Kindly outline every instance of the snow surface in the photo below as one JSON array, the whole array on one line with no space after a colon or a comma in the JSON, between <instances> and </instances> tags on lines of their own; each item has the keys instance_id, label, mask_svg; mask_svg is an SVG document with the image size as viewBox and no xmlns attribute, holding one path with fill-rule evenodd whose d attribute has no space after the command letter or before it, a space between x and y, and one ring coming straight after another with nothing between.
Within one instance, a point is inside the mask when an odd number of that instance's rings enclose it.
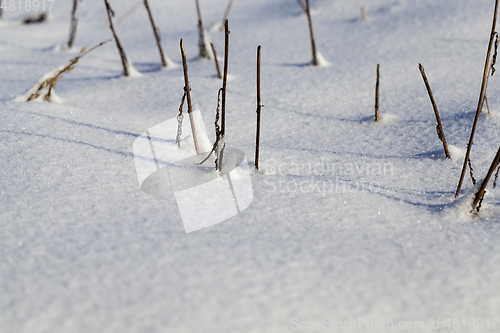
<instances>
[{"instance_id":1,"label":"snow surface","mask_svg":"<svg viewBox=\"0 0 500 333\"><path fill-rule=\"evenodd\" d=\"M489 186L479 214L468 214L472 187L468 170L460 200L453 200L478 99L494 4L494 0L369 0L311 0L316 47L331 66L312 67L307 19L295 0L237 0L231 9L229 70L233 79L228 82L225 145L245 151L250 166L254 163L255 135L255 62L257 46L262 44L262 117L260 161L263 170L251 174L254 192L252 205L235 217L209 228L185 234L173 191L156 197L140 190L134 160L133 143L143 132L177 115L184 84L182 66L163 71L146 11L140 7L115 28L139 78L123 79L120 58L112 42L90 53L59 81L55 91L63 104L14 101L16 96L24 94L40 77L75 56L70 52L53 52L54 46L67 40L72 2L55 1L50 21L36 25L18 24L26 12L4 12L0 29L0 173L0 332L292 332L294 319L306 321L365 319L373 321L423 321L426 325L414 332L434 332L428 320L440 318L442 332L447 319L498 318L500 313L500 191ZM166 55L180 65L179 39L183 39L188 59L193 102L199 104L210 140L214 138L213 120L221 81L215 78L214 62L199 61L195 1L150 1ZM481 113L471 156L475 179L484 177L500 143L500 85L496 75L489 80L488 96L492 114ZM106 14L103 3L83 1L78 7L79 25L74 48L90 47L112 37L106 23ZM446 160L436 133L433 111L417 65L424 66L437 103L453 160ZM223 0L200 3L206 28L221 20L227 2ZM380 123L373 122L376 63L380 63ZM138 2L134 0L110 1L118 19ZM223 54L224 34L210 33L219 55ZM466 329L472 332L499 332L500 324L494 329ZM364 4L368 19L362 22L359 9Z\"/></svg>"}]
</instances>

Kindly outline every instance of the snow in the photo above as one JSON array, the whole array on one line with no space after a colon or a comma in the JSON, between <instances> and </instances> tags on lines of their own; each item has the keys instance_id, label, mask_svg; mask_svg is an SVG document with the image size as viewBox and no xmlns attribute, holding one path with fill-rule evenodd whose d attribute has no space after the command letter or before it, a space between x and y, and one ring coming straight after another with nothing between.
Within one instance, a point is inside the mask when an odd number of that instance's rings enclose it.
<instances>
[{"instance_id":1,"label":"snow","mask_svg":"<svg viewBox=\"0 0 500 333\"><path fill-rule=\"evenodd\" d=\"M145 182L157 166L143 173L136 150L135 141L150 147L144 132L165 141L153 141L155 150L176 151L175 134L159 125L176 118L184 87L182 66L163 71L147 14L141 6L114 28L140 78L123 78L122 62L114 44L110 42L83 57L71 72L65 73L55 89L61 103L15 101L42 76L75 56L69 51L53 52L54 46L67 40L72 2L54 2L50 21L33 26L16 23L30 13L4 11L0 27L0 120L0 332L290 332L295 321L352 320L425 322L425 326L415 332L437 332L428 323L439 318L442 332L447 319L494 321L500 311L500 202L499 189L489 185L479 213L469 214L474 188L467 170L460 199L454 197L478 100L494 5L493 0L404 0L311 0L316 47L331 66L313 68L307 18L294 0L236 0L229 16L230 43L225 146L245 153L254 194L248 208L222 222L187 233L181 212L212 218L213 207L224 199L202 193L204 209L181 209L175 190L197 179L188 167L177 167L180 176L173 182ZM214 62L198 60L197 16L194 1L149 1L166 55L176 64L182 64L178 40L183 39L188 61L193 104L198 104L202 118L196 118L205 152L211 149L215 135L214 120L220 80L216 79ZM483 179L500 145L500 85L496 74L489 80L488 99L492 114L480 113L471 157L475 179ZM112 37L103 4L82 1L78 9L79 24L75 45L88 48ZM259 173L254 170L256 106L256 47L262 44L262 114ZM438 107L452 159L445 159L442 144L436 134L434 113L417 64L424 65ZM201 2L204 23L219 21L228 1ZM376 64L380 64L380 123L373 122ZM194 156L186 111L182 139L186 158ZM135 0L111 1L117 19L139 2ZM212 33L211 38L220 56L224 47L224 33ZM198 174L216 178L212 161L207 161ZM359 9L363 4L369 19L362 22ZM234 201L219 177L223 195ZM234 180L244 180L245 170L239 170Z\"/></svg>"}]
</instances>

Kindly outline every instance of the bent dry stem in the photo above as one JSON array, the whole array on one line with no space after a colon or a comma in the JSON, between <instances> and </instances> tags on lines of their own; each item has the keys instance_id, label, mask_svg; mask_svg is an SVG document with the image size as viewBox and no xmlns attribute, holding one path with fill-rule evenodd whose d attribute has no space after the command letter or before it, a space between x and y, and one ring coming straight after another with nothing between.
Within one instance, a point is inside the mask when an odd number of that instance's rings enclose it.
<instances>
[{"instance_id":1,"label":"bent dry stem","mask_svg":"<svg viewBox=\"0 0 500 333\"><path fill-rule=\"evenodd\" d=\"M494 159L486 176L481 185L481 186L474 199L471 212L476 208L478 212L479 211L480 205L483 199L485 192L486 187L493 173L498 166L500 162L500 147Z\"/></svg>"},{"instance_id":2,"label":"bent dry stem","mask_svg":"<svg viewBox=\"0 0 500 333\"><path fill-rule=\"evenodd\" d=\"M222 146L220 151L218 171L222 171L223 160L223 156L225 144L225 116L226 96L227 82L228 62L229 40L229 36L228 19L225 22L225 53L224 62L223 85L222 90L221 113L221 130Z\"/></svg>"},{"instance_id":3,"label":"bent dry stem","mask_svg":"<svg viewBox=\"0 0 500 333\"><path fill-rule=\"evenodd\" d=\"M456 190L455 197L456 198L459 196L462 185L467 167L468 162L470 158L470 154L473 142L475 132L479 115L482 107L485 94L486 83L489 70L489 62L491 54L495 32L497 17L498 10L499 0L496 0L495 3L494 15L490 37L484 69L482 82L478 104L473 124L469 141L467 147L466 155L464 161L462 170L458 185Z\"/></svg>"},{"instance_id":4,"label":"bent dry stem","mask_svg":"<svg viewBox=\"0 0 500 333\"><path fill-rule=\"evenodd\" d=\"M129 76L129 74L127 66L127 61L128 63L127 57L118 37L115 31L113 23L112 18L115 14L108 2L108 0L104 0L106 8L109 21L110 27L118 49L119 51L123 67L124 76Z\"/></svg>"},{"instance_id":5,"label":"bent dry stem","mask_svg":"<svg viewBox=\"0 0 500 333\"><path fill-rule=\"evenodd\" d=\"M442 126L440 117L436 103L429 83L425 73L424 67L420 64L419 65L419 69L420 71L429 95L430 100L433 107L437 122L438 136L441 141L442 141L446 157L446 158L450 159L451 158L449 152L446 141L444 131Z\"/></svg>"}]
</instances>

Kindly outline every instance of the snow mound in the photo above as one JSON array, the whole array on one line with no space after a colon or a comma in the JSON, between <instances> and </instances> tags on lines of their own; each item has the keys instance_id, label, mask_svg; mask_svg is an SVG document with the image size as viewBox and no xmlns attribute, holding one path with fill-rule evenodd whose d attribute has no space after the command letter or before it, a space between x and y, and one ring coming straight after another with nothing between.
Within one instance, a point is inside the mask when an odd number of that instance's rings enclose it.
<instances>
[{"instance_id":1,"label":"snow mound","mask_svg":"<svg viewBox=\"0 0 500 333\"><path fill-rule=\"evenodd\" d=\"M135 78L141 77L142 75L140 72L135 69L129 59L127 57L127 61L126 65L128 73L129 74L128 77Z\"/></svg>"},{"instance_id":2,"label":"snow mound","mask_svg":"<svg viewBox=\"0 0 500 333\"><path fill-rule=\"evenodd\" d=\"M459 162L464 160L466 151L465 148L460 148L452 145L448 145L448 149L452 160L456 162Z\"/></svg>"},{"instance_id":3,"label":"snow mound","mask_svg":"<svg viewBox=\"0 0 500 333\"><path fill-rule=\"evenodd\" d=\"M54 53L79 53L80 51L80 49L73 46L74 47L69 48L66 42L60 42L56 44L55 45L51 51Z\"/></svg>"},{"instance_id":4,"label":"snow mound","mask_svg":"<svg viewBox=\"0 0 500 333\"><path fill-rule=\"evenodd\" d=\"M327 67L331 66L331 63L326 60L320 52L316 52L316 58L318 65L318 67Z\"/></svg>"}]
</instances>

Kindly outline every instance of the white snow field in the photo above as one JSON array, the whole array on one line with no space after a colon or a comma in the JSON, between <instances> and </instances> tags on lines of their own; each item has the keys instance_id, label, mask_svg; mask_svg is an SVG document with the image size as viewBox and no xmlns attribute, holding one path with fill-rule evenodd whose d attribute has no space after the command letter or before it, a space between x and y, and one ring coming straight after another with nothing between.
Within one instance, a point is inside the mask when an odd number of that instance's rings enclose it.
<instances>
[{"instance_id":1,"label":"white snow field","mask_svg":"<svg viewBox=\"0 0 500 333\"><path fill-rule=\"evenodd\" d=\"M299 331L378 332L499 332L500 328L500 191L489 186L479 214L469 214L472 183L468 170L460 199L453 200L479 96L495 0L310 0L317 49L329 66L313 68L307 20L296 0L235 0L229 17L230 43L225 142L227 146L244 151L250 167L254 160L256 117L256 48L262 44L262 111L260 172L252 172L253 203L236 216L208 228L186 234L172 189L156 197L141 191L134 162L133 142L141 133L177 115L184 84L178 40L183 39L187 54L193 102L199 105L211 141L219 87L214 62L199 60L196 7L193 0L149 1L160 32L165 53L177 66L161 70L159 55L146 11L142 5L115 27L131 63L141 76L124 78L114 40L90 53L60 80L55 90L60 103L16 101L44 74L68 62L83 46L89 48L111 37L103 1L81 1L77 11L79 22L74 51L62 47L68 36L72 1L54 0L49 22L24 26L18 21L30 14L23 9L4 10L0 30L0 332L146 332L292 332ZM489 79L488 96L492 114L480 113L471 156L475 179L483 179L500 145L500 83L498 73ZM453 159L446 160L436 133L434 114L417 64L423 65L435 96ZM199 0L206 29L222 20L227 0ZM380 123L373 122L376 63L380 63ZM116 13L115 21L137 4L136 0L109 0ZM223 66L224 33L209 32ZM360 6L366 7L367 21L361 19Z\"/></svg>"}]
</instances>

